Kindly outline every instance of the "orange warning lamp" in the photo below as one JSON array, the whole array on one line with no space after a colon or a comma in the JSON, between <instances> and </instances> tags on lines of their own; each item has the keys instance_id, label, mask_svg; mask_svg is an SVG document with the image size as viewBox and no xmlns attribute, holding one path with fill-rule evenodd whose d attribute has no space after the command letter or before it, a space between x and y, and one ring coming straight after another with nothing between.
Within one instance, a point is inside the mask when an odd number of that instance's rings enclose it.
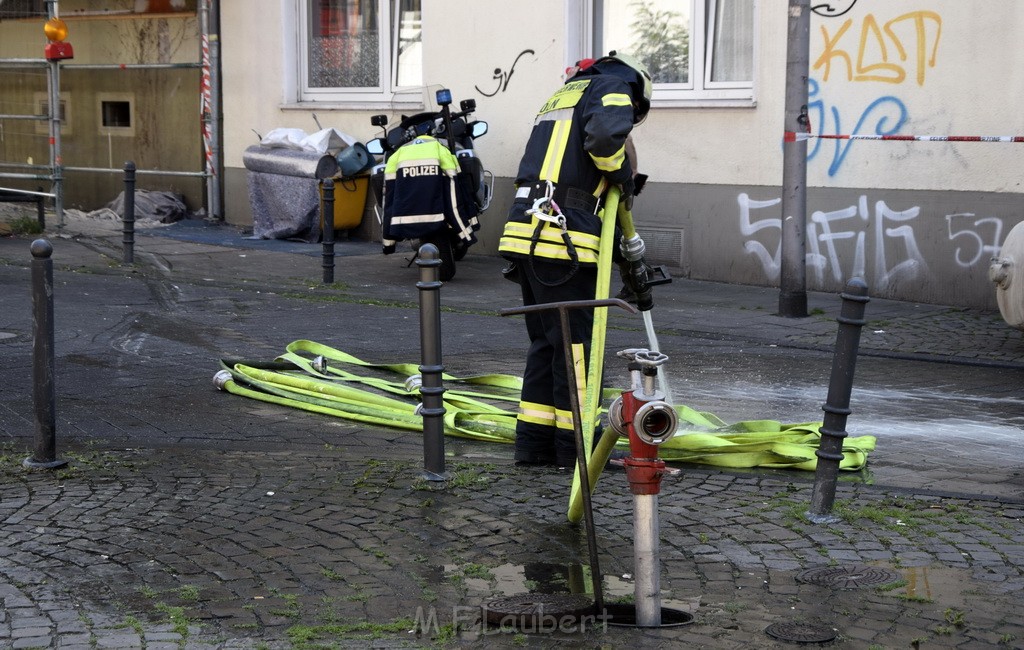
<instances>
[{"instance_id":1,"label":"orange warning lamp","mask_svg":"<svg viewBox=\"0 0 1024 650\"><path fill-rule=\"evenodd\" d=\"M46 21L44 25L44 32L47 38L50 42L45 46L45 59L52 61L74 58L73 49L70 43L64 42L68 34L68 29L66 24L61 18L53 17Z\"/></svg>"}]
</instances>

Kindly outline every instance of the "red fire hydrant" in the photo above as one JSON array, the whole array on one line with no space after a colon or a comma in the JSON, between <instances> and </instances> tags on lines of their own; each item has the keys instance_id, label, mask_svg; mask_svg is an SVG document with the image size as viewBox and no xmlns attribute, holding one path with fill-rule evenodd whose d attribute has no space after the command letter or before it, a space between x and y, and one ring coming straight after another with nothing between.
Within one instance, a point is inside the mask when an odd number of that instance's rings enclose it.
<instances>
[{"instance_id":1,"label":"red fire hydrant","mask_svg":"<svg viewBox=\"0 0 1024 650\"><path fill-rule=\"evenodd\" d=\"M613 402L609 410L609 423L614 432L628 437L631 452L624 463L634 502L634 574L635 582L634 595L637 625L643 627L657 627L661 625L659 539L660 529L657 511L657 500L665 467L664 461L658 458L658 446L672 437L678 428L678 413L655 388L659 367L669 359L665 354L644 349L630 349L619 352L618 356L628 359L632 383L632 387Z\"/></svg>"}]
</instances>

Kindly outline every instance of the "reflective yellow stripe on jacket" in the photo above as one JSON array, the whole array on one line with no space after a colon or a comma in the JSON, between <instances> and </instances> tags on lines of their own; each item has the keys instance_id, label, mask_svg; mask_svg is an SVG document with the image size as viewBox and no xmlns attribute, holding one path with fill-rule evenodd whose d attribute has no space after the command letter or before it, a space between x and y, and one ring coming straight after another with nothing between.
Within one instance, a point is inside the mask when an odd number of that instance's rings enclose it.
<instances>
[{"instance_id":1,"label":"reflective yellow stripe on jacket","mask_svg":"<svg viewBox=\"0 0 1024 650\"><path fill-rule=\"evenodd\" d=\"M503 235L499 242L499 250L504 253L511 253L529 255L533 236L539 220L534 216L530 223L510 221L506 223ZM534 250L534 255L550 259L571 260L562 238L561 228L553 224L545 222ZM597 263L600 238L591 234L574 231L569 231L570 238L574 245L579 262L593 264Z\"/></svg>"}]
</instances>

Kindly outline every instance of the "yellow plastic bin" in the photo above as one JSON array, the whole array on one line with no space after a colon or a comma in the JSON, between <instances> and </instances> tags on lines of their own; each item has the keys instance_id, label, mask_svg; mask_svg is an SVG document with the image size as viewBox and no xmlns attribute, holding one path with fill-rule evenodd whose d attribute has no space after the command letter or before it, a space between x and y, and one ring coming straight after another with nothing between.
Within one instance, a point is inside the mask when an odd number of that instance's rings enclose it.
<instances>
[{"instance_id":1,"label":"yellow plastic bin","mask_svg":"<svg viewBox=\"0 0 1024 650\"><path fill-rule=\"evenodd\" d=\"M332 179L334 183L334 230L345 230L359 227L363 216L370 175L365 174L347 178L337 177ZM323 184L320 182L320 225L323 230L323 217L324 213L323 196Z\"/></svg>"}]
</instances>

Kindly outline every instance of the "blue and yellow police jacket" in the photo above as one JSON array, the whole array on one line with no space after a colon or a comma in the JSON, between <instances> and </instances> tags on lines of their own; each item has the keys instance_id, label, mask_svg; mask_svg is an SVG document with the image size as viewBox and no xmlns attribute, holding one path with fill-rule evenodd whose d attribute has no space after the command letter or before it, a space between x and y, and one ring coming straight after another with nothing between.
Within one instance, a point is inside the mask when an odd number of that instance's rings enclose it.
<instances>
[{"instance_id":1,"label":"blue and yellow police jacket","mask_svg":"<svg viewBox=\"0 0 1024 650\"><path fill-rule=\"evenodd\" d=\"M468 198L458 179L460 168L456 156L434 137L421 136L401 147L389 157L384 169L383 220L383 237L385 246L398 240L419 238L432 233L442 227L451 227L458 237L471 243L475 240L474 231L480 227L477 218L478 209L473 201Z\"/></svg>"}]
</instances>

